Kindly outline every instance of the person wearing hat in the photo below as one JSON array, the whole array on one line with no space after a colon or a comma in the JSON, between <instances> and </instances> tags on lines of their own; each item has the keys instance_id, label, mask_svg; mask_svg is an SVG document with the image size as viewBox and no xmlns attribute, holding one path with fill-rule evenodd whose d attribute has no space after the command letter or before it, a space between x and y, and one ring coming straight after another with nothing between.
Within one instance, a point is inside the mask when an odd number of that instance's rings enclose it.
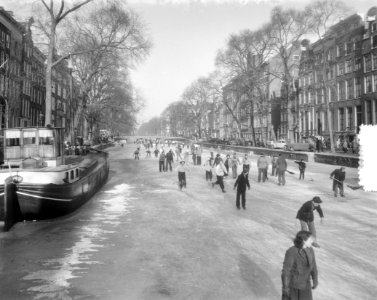
<instances>
[{"instance_id":1,"label":"person wearing hat","mask_svg":"<svg viewBox=\"0 0 377 300\"><path fill-rule=\"evenodd\" d=\"M333 187L334 197L337 197L338 190L339 188L340 195L341 197L345 197L343 183L345 179L345 167L341 167L340 169L335 169L330 175L330 179L333 179Z\"/></svg>"},{"instance_id":2,"label":"person wearing hat","mask_svg":"<svg viewBox=\"0 0 377 300\"><path fill-rule=\"evenodd\" d=\"M222 159L219 153L217 153L212 166L215 167L219 164L220 160L222 160Z\"/></svg>"},{"instance_id":3,"label":"person wearing hat","mask_svg":"<svg viewBox=\"0 0 377 300\"><path fill-rule=\"evenodd\" d=\"M309 231L311 232L314 239L313 246L315 247L319 247L316 240L316 231L314 223L314 215L313 211L316 210L319 214L321 218L321 223L323 223L324 214L321 208L320 203L322 203L322 201L319 196L315 196L312 200L305 202L298 211L296 218L300 221L302 231L303 230Z\"/></svg>"},{"instance_id":4,"label":"person wearing hat","mask_svg":"<svg viewBox=\"0 0 377 300\"><path fill-rule=\"evenodd\" d=\"M286 251L281 275L282 283L282 300L313 300L312 290L316 289L318 285L318 271L316 262L314 249L312 248L313 244L313 238L311 233L307 231L299 231L293 241L294 245L292 246Z\"/></svg>"},{"instance_id":5,"label":"person wearing hat","mask_svg":"<svg viewBox=\"0 0 377 300\"><path fill-rule=\"evenodd\" d=\"M210 156L203 166L205 170L205 173L206 181L210 181L211 183L212 179L212 162Z\"/></svg>"},{"instance_id":6,"label":"person wearing hat","mask_svg":"<svg viewBox=\"0 0 377 300\"><path fill-rule=\"evenodd\" d=\"M175 170L178 172L178 175L179 187L181 191L184 186L186 189L186 170L189 170L187 166L185 164L185 160L181 160L179 164L176 168Z\"/></svg>"},{"instance_id":7,"label":"person wearing hat","mask_svg":"<svg viewBox=\"0 0 377 300\"><path fill-rule=\"evenodd\" d=\"M239 175L236 180L234 185L234 189L236 189L237 186L236 203L237 210L238 209L240 209L240 198L242 195L242 207L245 211L246 207L246 186L250 191L250 185L248 177L248 173L246 168L244 168L242 174Z\"/></svg>"}]
</instances>

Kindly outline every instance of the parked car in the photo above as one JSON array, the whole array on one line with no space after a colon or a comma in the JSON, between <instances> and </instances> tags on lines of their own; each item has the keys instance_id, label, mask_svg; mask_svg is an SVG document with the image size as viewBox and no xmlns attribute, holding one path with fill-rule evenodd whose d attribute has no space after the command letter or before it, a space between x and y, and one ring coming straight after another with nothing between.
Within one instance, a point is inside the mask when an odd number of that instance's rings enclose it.
<instances>
[{"instance_id":1,"label":"parked car","mask_svg":"<svg viewBox=\"0 0 377 300\"><path fill-rule=\"evenodd\" d=\"M286 143L284 139L280 139L276 141L267 141L267 146L268 148L279 149L285 149Z\"/></svg>"},{"instance_id":2,"label":"parked car","mask_svg":"<svg viewBox=\"0 0 377 300\"><path fill-rule=\"evenodd\" d=\"M225 139L221 139L223 140L219 140L218 144L227 145L231 145L230 141Z\"/></svg>"},{"instance_id":3,"label":"parked car","mask_svg":"<svg viewBox=\"0 0 377 300\"><path fill-rule=\"evenodd\" d=\"M305 151L309 152L310 151L314 151L315 147L313 144L306 140L305 140L301 143L288 143L286 144L284 149L287 151Z\"/></svg>"}]
</instances>

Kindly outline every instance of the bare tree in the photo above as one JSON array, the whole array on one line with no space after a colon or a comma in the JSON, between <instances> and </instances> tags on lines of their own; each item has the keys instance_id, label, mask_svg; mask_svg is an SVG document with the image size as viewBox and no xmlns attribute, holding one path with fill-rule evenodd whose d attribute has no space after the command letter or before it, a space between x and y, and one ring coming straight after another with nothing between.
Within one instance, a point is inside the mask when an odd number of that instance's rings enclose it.
<instances>
[{"instance_id":1,"label":"bare tree","mask_svg":"<svg viewBox=\"0 0 377 300\"><path fill-rule=\"evenodd\" d=\"M139 19L138 15L118 1L109 1L94 7L85 17L76 17L66 24L66 30L60 44L65 53L81 53L81 55L70 55L75 70L74 74L81 86L84 96L84 103L81 104L75 118L77 125L79 115L84 115L86 120L85 125L84 136L88 135L88 129L93 126L93 122L97 122L100 116L95 113L96 109L101 109L101 106L107 104L105 100L109 98L104 92L111 83L109 80L117 80L113 75L120 76L119 80L129 82L127 69L134 66L139 62L148 54L151 47L151 43L147 36L144 25ZM129 91L127 93L132 94L133 90L132 85L128 84ZM132 97L136 108L138 97ZM125 71L120 72L121 68Z\"/></svg>"},{"instance_id":2,"label":"bare tree","mask_svg":"<svg viewBox=\"0 0 377 300\"><path fill-rule=\"evenodd\" d=\"M213 95L211 87L212 86L209 78L201 77L195 81L188 87L187 87L182 96L183 101L187 104L189 109L189 113L193 117L196 130L196 133L200 139L201 138L202 132L202 125L203 118L209 106L209 103L213 100Z\"/></svg>"},{"instance_id":3,"label":"bare tree","mask_svg":"<svg viewBox=\"0 0 377 300\"><path fill-rule=\"evenodd\" d=\"M295 101L297 101L295 94L293 91L295 77L294 72L298 72L298 61L294 62L293 55L297 54L297 50L300 49L300 42L309 30L309 23L306 17L306 14L295 9L284 9L278 5L271 12L270 24L271 28L270 35L272 48L274 51L280 58L282 65L281 77L283 86L288 118L288 134L287 138L289 141L293 141L295 128L297 127L297 117L292 112L295 107Z\"/></svg>"},{"instance_id":4,"label":"bare tree","mask_svg":"<svg viewBox=\"0 0 377 300\"><path fill-rule=\"evenodd\" d=\"M319 0L308 5L305 9L305 13L309 22L309 32L315 35L321 45L321 49L325 49L325 45L326 35L332 34L329 30L331 26L349 14L351 10L342 1L332 0ZM328 90L337 88L331 85L331 81L326 80L326 75L327 71L330 67L327 61L322 64L321 72L322 70L322 80L320 83L326 107L327 122L330 139L331 152L335 152L335 147L333 131L333 123L329 100ZM327 58L323 57L324 61Z\"/></svg>"},{"instance_id":5,"label":"bare tree","mask_svg":"<svg viewBox=\"0 0 377 300\"><path fill-rule=\"evenodd\" d=\"M56 42L57 28L60 23L70 14L76 11L93 0L86 0L78 3L74 5L70 8L66 8L65 0L61 0L59 5L55 6L56 1L50 0L48 4L46 0L40 0L44 8L48 14L48 22L43 22L38 19L38 25L40 30L45 34L48 39L48 50L46 66L46 82L45 125L51 124L52 102L52 70L54 66L58 65L61 61L56 55Z\"/></svg>"},{"instance_id":6,"label":"bare tree","mask_svg":"<svg viewBox=\"0 0 377 300\"><path fill-rule=\"evenodd\" d=\"M233 117L236 117L235 110L239 103L245 101L243 99L245 95L248 105L242 105L243 110L248 106L250 118L250 125L253 143L255 146L254 112L254 108L257 102L264 100L258 96L258 90L262 89L266 84L266 77L264 76L266 71L266 62L271 55L270 44L270 26L264 25L259 30L255 31L246 30L242 31L238 34L231 35L227 43L226 49L220 50L217 55L216 60L216 65L224 75L224 82L228 82L228 89L237 90L238 95L231 106L227 99L224 104ZM237 122L238 118L234 118L239 127L240 122ZM234 88L231 88L230 84L234 84Z\"/></svg>"}]
</instances>

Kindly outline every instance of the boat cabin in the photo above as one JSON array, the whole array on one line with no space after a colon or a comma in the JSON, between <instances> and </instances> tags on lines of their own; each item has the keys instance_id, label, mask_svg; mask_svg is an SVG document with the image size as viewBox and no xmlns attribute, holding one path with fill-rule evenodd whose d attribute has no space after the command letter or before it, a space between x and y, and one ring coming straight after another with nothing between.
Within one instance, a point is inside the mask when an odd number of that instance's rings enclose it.
<instances>
[{"instance_id":1,"label":"boat cabin","mask_svg":"<svg viewBox=\"0 0 377 300\"><path fill-rule=\"evenodd\" d=\"M63 128L38 128L28 127L26 128L12 128L4 129L3 137L4 149L4 163L7 167L9 165L13 167L24 168L56 167L64 163L63 138Z\"/></svg>"}]
</instances>

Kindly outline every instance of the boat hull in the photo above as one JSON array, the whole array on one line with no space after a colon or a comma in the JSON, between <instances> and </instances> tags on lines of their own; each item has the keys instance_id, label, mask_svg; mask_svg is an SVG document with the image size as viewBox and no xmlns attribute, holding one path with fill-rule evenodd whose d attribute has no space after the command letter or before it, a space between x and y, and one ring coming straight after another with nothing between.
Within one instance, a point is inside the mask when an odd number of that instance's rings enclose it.
<instances>
[{"instance_id":1,"label":"boat hull","mask_svg":"<svg viewBox=\"0 0 377 300\"><path fill-rule=\"evenodd\" d=\"M71 183L59 184L18 184L17 196L23 220L39 220L56 218L73 212L85 203L104 185L107 180L109 172L108 154L104 152L99 154L98 163L95 167L88 171L78 180Z\"/></svg>"}]
</instances>

